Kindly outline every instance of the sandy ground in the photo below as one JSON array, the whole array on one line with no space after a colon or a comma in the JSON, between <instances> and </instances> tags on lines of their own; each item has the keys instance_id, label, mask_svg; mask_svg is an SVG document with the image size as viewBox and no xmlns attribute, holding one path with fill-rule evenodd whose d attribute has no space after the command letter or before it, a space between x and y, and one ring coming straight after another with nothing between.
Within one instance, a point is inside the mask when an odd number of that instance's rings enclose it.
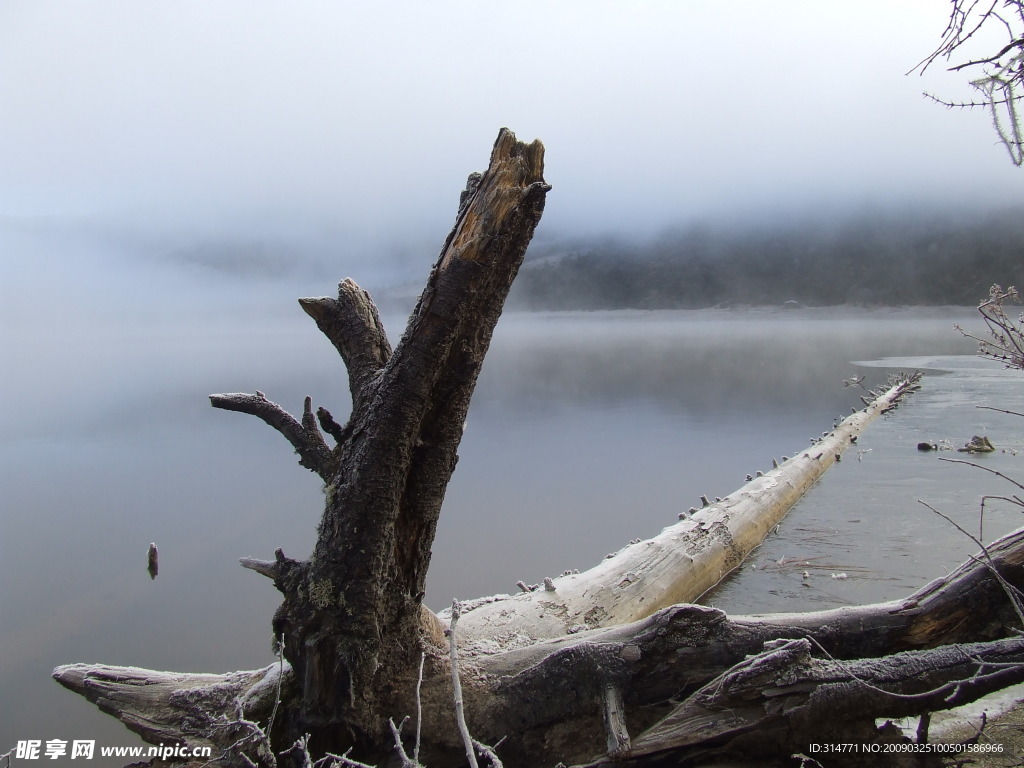
<instances>
[{"instance_id":1,"label":"sandy ground","mask_svg":"<svg viewBox=\"0 0 1024 768\"><path fill-rule=\"evenodd\" d=\"M1005 768L1024 765L1024 686L1016 686L949 713L936 714L933 718L931 732L931 741L948 743L959 742L975 737L981 726L981 714L985 712L987 720L980 736L977 740L979 744L990 744L996 748L1003 748L1000 752L966 753L961 756L964 765L977 766L984 768Z\"/></svg>"}]
</instances>

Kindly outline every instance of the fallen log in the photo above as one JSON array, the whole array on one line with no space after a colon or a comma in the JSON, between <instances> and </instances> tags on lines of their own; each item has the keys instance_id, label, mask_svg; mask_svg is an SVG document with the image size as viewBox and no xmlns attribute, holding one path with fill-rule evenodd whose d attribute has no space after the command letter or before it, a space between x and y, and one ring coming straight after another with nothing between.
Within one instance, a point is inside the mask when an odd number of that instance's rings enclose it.
<instances>
[{"instance_id":1,"label":"fallen log","mask_svg":"<svg viewBox=\"0 0 1024 768\"><path fill-rule=\"evenodd\" d=\"M984 643L962 644L871 659L846 662L816 657L814 643L808 639L782 640L767 644L764 651L741 662L706 685L631 743L629 755L601 757L584 767L597 768L614 765L626 768L697 765L710 759L739 758L748 759L808 752L812 744L856 744L858 749L828 754L828 764L846 766L941 765L942 751L914 752L901 733L895 728L876 728L874 720L883 717L896 719L960 706L1009 685L1024 682L1024 638L1016 637Z\"/></svg>"},{"instance_id":2,"label":"fallen log","mask_svg":"<svg viewBox=\"0 0 1024 768\"><path fill-rule=\"evenodd\" d=\"M893 409L906 394L919 386L920 374L897 376L886 390L809 447L753 478L737 491L715 502L704 499L704 506L650 539L633 543L582 574L567 574L547 581L545 588L513 596L497 596L465 604L460 626L469 642L482 641L493 647L494 639L514 631L516 642L559 637L569 633L635 621L673 604L693 602L731 573L818 479L834 464L874 418Z\"/></svg>"}]
</instances>

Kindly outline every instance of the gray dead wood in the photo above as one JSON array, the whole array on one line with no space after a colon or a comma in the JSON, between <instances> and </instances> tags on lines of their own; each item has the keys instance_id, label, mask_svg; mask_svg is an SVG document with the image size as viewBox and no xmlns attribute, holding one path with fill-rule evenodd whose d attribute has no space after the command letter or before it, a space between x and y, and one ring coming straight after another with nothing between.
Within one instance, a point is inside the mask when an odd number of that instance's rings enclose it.
<instances>
[{"instance_id":1,"label":"gray dead wood","mask_svg":"<svg viewBox=\"0 0 1024 768\"><path fill-rule=\"evenodd\" d=\"M60 684L88 699L151 744L181 744L193 748L211 747L215 764L235 768L251 768L249 760L262 768L271 768L275 762L259 732L267 724L280 690L283 698L294 699L293 678L289 666L276 663L263 669L218 675L162 672L137 668L89 664L72 664L56 668L52 674Z\"/></svg>"}]
</instances>

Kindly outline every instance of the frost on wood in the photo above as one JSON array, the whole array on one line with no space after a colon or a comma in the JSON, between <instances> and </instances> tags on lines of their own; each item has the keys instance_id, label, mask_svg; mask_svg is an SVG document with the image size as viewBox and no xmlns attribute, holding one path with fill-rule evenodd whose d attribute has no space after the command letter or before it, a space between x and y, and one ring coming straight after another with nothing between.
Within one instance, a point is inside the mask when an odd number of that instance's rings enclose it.
<instances>
[{"instance_id":1,"label":"frost on wood","mask_svg":"<svg viewBox=\"0 0 1024 768\"><path fill-rule=\"evenodd\" d=\"M209 747L213 756L222 756L215 763L233 768L252 768L247 761L255 759L260 766L274 766L273 758L259 741L258 727L250 728L247 724L267 724L279 696L293 696L293 677L287 664L276 663L263 669L222 675L163 672L137 668L87 664L64 665L55 669L53 675L60 684L83 696L106 712L116 717L130 729L151 744L182 744L191 749Z\"/></svg>"}]
</instances>

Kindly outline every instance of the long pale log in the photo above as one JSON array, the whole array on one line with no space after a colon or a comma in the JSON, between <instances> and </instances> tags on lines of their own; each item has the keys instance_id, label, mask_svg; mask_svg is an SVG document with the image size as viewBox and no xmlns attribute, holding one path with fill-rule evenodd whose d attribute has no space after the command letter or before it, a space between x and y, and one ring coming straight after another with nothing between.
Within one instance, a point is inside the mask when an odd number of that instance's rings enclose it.
<instances>
[{"instance_id":1,"label":"long pale log","mask_svg":"<svg viewBox=\"0 0 1024 768\"><path fill-rule=\"evenodd\" d=\"M1019 621L1001 582L991 574L994 568L1013 589L1024 590L1024 527L1008 534L987 547L985 556L978 554L951 571L904 598L879 603L805 612L729 616L715 608L685 604L673 606L633 623L582 632L495 654L486 647L477 650L476 664L489 675L511 682L520 671L540 672L563 651L581 644L620 645L635 644L640 655L635 661L634 698L641 697L644 704L654 701L664 692L705 682L713 673L707 671L726 667L773 639L811 636L830 654L839 658L858 658L958 642L990 640L1002 637ZM647 662L671 650L677 662L672 671Z\"/></svg>"},{"instance_id":2,"label":"long pale log","mask_svg":"<svg viewBox=\"0 0 1024 768\"><path fill-rule=\"evenodd\" d=\"M635 621L671 605L695 601L739 565L831 465L835 463L871 421L894 406L917 383L918 375L902 378L858 412L846 418L819 441L751 481L728 497L709 505L650 539L630 545L586 572L552 579L553 588L512 596L503 596L467 604L461 625L467 640L492 641L514 630L517 635L535 639L552 638L579 631Z\"/></svg>"}]
</instances>

